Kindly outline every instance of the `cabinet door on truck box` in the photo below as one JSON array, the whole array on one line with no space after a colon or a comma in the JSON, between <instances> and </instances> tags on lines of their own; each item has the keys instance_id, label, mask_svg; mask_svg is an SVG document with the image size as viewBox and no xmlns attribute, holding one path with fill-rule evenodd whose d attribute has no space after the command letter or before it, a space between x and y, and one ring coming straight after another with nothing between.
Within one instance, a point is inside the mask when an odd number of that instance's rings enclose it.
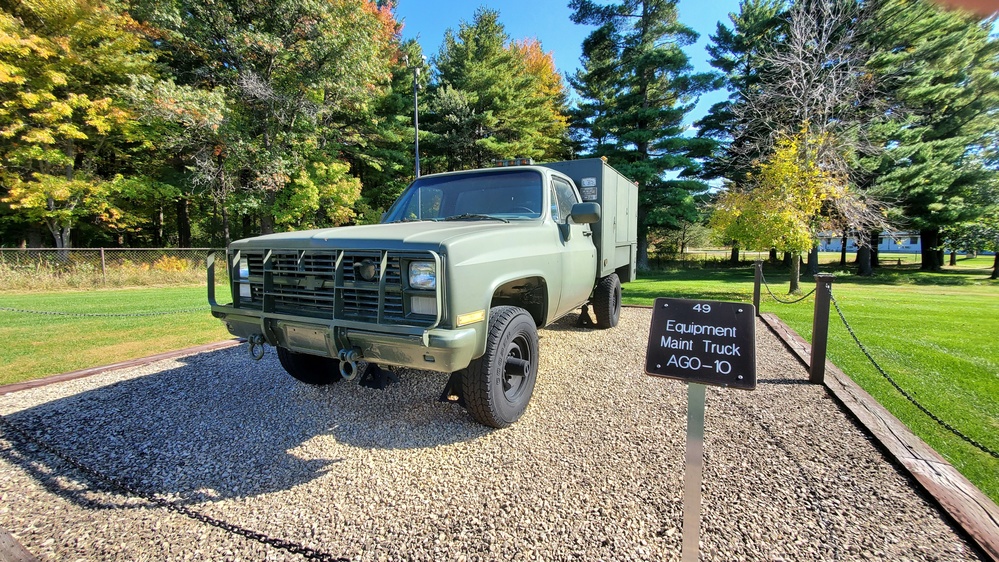
<instances>
[{"instance_id":1,"label":"cabinet door on truck box","mask_svg":"<svg viewBox=\"0 0 999 562\"><path fill-rule=\"evenodd\" d=\"M557 310L558 317L580 306L587 301L594 285L596 274L596 250L592 240L592 232L589 224L575 224L570 219L568 240L563 230L559 229L560 242L563 246L562 261L562 289ZM578 195L572 185L557 176L553 181L551 197L551 211L553 220L558 224L564 223L569 215L573 205L579 201Z\"/></svg>"}]
</instances>

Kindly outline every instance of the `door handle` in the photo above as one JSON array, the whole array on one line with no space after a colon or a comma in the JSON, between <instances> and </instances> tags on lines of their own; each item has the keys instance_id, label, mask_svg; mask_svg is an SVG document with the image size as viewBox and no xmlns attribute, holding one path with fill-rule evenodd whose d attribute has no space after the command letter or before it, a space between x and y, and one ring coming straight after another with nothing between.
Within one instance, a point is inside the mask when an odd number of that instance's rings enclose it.
<instances>
[{"instance_id":1,"label":"door handle","mask_svg":"<svg viewBox=\"0 0 999 562\"><path fill-rule=\"evenodd\" d=\"M593 231L584 231L583 234L584 236L591 237L593 233L591 232Z\"/></svg>"}]
</instances>

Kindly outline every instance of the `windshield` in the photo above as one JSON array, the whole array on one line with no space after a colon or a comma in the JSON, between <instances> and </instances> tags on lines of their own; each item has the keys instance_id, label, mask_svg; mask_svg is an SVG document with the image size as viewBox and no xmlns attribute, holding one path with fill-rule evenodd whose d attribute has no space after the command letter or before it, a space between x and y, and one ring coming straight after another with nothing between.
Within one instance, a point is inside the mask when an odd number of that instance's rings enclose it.
<instances>
[{"instance_id":1,"label":"windshield","mask_svg":"<svg viewBox=\"0 0 999 562\"><path fill-rule=\"evenodd\" d=\"M541 216L543 197L543 175L535 170L505 170L438 176L429 176L418 179L407 189L386 215L384 222L399 222L429 220L503 220L535 219Z\"/></svg>"}]
</instances>

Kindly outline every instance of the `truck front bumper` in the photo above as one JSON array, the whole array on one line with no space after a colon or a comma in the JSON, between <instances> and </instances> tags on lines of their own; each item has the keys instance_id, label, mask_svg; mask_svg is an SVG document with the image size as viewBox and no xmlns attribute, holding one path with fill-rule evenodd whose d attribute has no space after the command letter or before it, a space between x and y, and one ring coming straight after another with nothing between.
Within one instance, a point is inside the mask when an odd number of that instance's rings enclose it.
<instances>
[{"instance_id":1,"label":"truck front bumper","mask_svg":"<svg viewBox=\"0 0 999 562\"><path fill-rule=\"evenodd\" d=\"M236 336L249 339L260 334L268 344L297 352L336 358L341 350L360 352L360 360L383 365L401 366L449 373L467 367L472 360L477 338L475 327L454 330L438 328L426 330L407 327L397 330L390 326L372 326L353 322L338 323L277 314L262 315L256 311L244 310L225 305L212 305L212 315L224 322L229 332Z\"/></svg>"}]
</instances>

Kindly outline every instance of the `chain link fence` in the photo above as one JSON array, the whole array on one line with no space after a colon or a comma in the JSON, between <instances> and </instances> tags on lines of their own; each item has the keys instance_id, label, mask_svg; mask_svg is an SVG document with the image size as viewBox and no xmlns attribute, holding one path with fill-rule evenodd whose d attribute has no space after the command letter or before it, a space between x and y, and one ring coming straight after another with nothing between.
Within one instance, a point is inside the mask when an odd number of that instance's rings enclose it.
<instances>
[{"instance_id":1,"label":"chain link fence","mask_svg":"<svg viewBox=\"0 0 999 562\"><path fill-rule=\"evenodd\" d=\"M77 249L0 248L0 287L11 290L47 290L160 285L204 284L206 279L206 257L216 249L206 248L99 248ZM216 267L216 281L220 284L227 283L225 267Z\"/></svg>"}]
</instances>

